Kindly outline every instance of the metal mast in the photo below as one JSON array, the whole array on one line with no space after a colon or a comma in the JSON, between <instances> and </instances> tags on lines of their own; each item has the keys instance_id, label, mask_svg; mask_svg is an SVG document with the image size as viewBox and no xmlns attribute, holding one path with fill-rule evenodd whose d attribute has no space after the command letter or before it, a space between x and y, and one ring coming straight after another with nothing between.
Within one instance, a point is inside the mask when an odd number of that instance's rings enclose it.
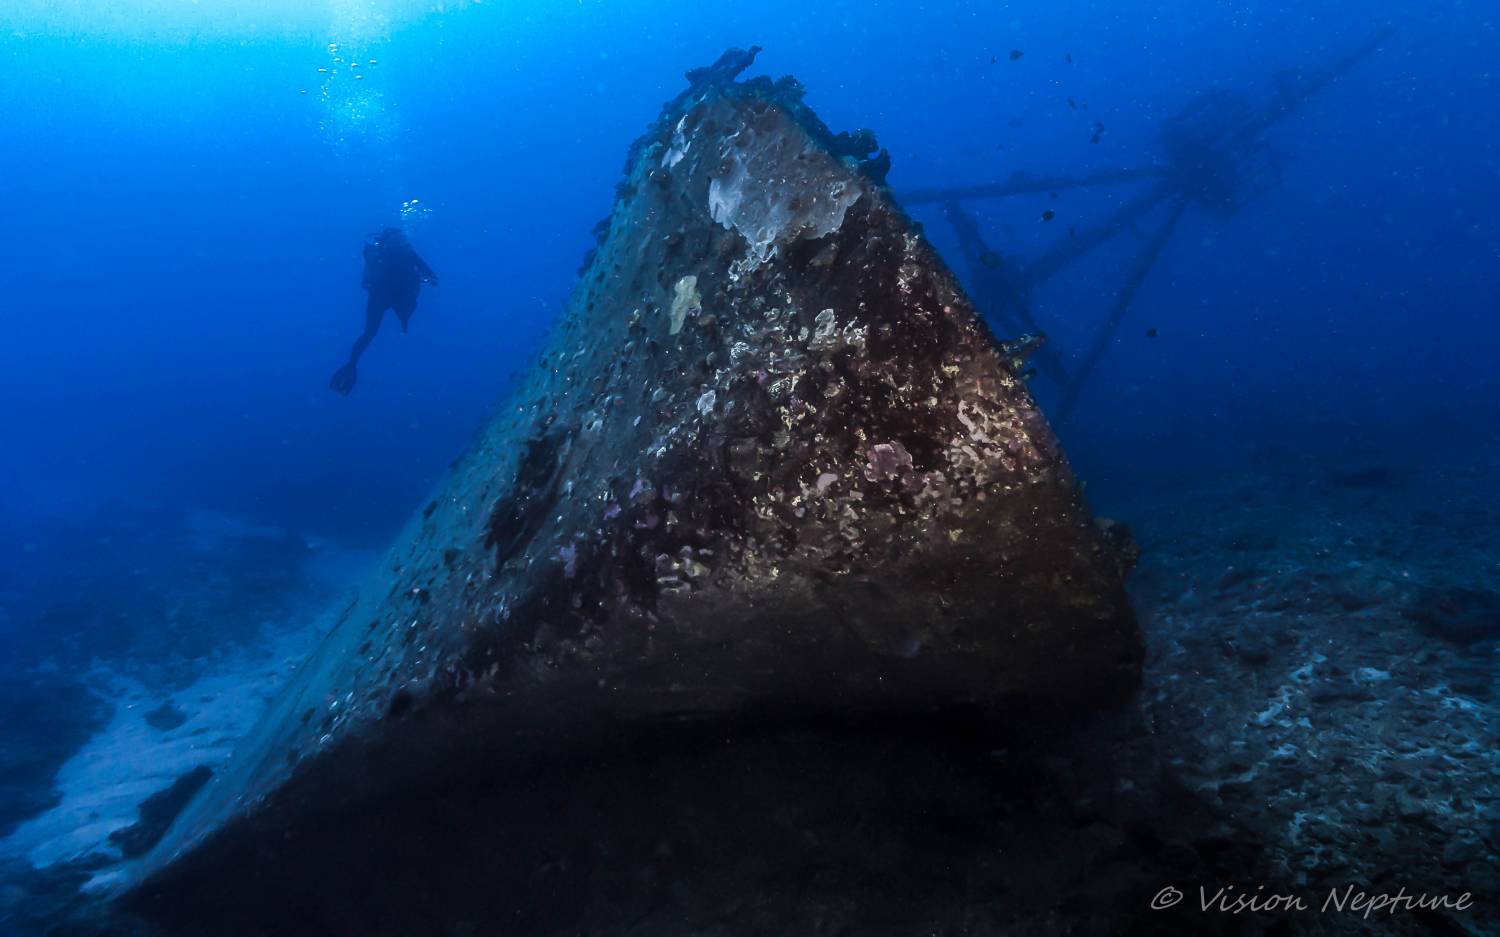
<instances>
[{"instance_id":1,"label":"metal mast","mask_svg":"<svg viewBox=\"0 0 1500 937\"><path fill-rule=\"evenodd\" d=\"M1059 353L1043 345L1036 357L1038 369L1060 385L1063 397L1054 418L1059 423L1069 419L1095 368L1109 348L1134 299L1190 204L1218 217L1228 217L1275 184L1277 164L1263 136L1331 82L1345 74L1382 44L1394 30L1385 29L1344 57L1317 71L1290 70L1276 75L1273 95L1260 109L1231 92L1218 91L1199 96L1163 124L1159 140L1165 159L1162 163L1079 175L1035 176L1020 170L1001 182L908 191L901 198L906 205L940 204L971 269L971 292L977 305L1000 327L1019 333L1043 333L1030 301L1034 290L1072 263L1089 254L1166 205L1165 219L1148 235L1117 291L1097 333L1074 369L1069 369ZM1145 191L1093 227L1078 232L1028 264L1013 267L988 245L974 217L963 207L966 202L1127 183L1151 181Z\"/></svg>"}]
</instances>

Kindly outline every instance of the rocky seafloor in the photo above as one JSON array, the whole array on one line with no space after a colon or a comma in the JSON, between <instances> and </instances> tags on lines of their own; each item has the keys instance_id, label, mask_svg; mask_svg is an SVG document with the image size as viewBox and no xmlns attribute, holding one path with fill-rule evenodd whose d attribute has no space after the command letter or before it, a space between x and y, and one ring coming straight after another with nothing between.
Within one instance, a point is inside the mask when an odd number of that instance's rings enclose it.
<instances>
[{"instance_id":1,"label":"rocky seafloor","mask_svg":"<svg viewBox=\"0 0 1500 937\"><path fill-rule=\"evenodd\" d=\"M774 727L732 738L713 735L661 745L643 739L583 764L539 768L505 788L450 796L514 799L515 819L454 889L476 889L491 876L517 884L493 899L514 908L515 933L660 934L1487 934L1500 932L1500 821L1496 681L1500 501L1493 489L1500 458L1478 456L1407 468L1359 458L1336 467L1272 451L1240 467L1108 505L1132 524L1143 553L1131 584L1150 647L1143 689L1124 712L1006 733L957 725ZM106 851L40 872L11 852L0 888L0 929L9 934L80 933L73 889L112 860ZM1378 902L1382 896L1463 898L1463 910ZM391 934L479 933L426 930L420 921L391 921ZM338 920L307 921L307 934L342 935ZM1171 887L1182 895L1176 907L1156 911L1151 902Z\"/></svg>"},{"instance_id":2,"label":"rocky seafloor","mask_svg":"<svg viewBox=\"0 0 1500 937\"><path fill-rule=\"evenodd\" d=\"M1267 886L1302 898L1308 911L1254 916L1305 933L1495 933L1500 930L1500 724L1496 719L1496 653L1500 646L1500 502L1494 449L1424 465L1363 458L1329 470L1288 450L1264 452L1240 473L1137 505L1144 558L1132 586L1148 630L1150 648L1142 707L1158 747L1182 784L1258 843ZM1346 896L1351 886L1356 894L1473 896L1467 912L1438 913L1395 902L1369 916L1336 912L1329 892Z\"/></svg>"}]
</instances>

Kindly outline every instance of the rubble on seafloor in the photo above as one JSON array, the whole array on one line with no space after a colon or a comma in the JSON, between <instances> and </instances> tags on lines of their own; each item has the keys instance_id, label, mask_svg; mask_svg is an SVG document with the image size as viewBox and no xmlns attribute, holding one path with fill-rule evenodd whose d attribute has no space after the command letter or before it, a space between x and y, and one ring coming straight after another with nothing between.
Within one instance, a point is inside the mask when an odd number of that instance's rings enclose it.
<instances>
[{"instance_id":1,"label":"rubble on seafloor","mask_svg":"<svg viewBox=\"0 0 1500 937\"><path fill-rule=\"evenodd\" d=\"M1234 818L1263 843L1268 876L1315 907L1350 888L1373 896L1471 896L1468 913L1386 908L1373 923L1357 914L1267 916L1266 924L1281 919L1297 933L1493 934L1500 889L1500 705L1497 695L1500 619L1485 588L1500 565L1500 509L1489 474L1448 470L1437 461L1408 473L1337 473L1317 478L1282 464L1220 478L1189 491L1139 502L1127 513L1149 519L1139 525L1144 557L1133 587L1143 613L1149 653L1142 705L1177 777L1222 816Z\"/></svg>"}]
</instances>

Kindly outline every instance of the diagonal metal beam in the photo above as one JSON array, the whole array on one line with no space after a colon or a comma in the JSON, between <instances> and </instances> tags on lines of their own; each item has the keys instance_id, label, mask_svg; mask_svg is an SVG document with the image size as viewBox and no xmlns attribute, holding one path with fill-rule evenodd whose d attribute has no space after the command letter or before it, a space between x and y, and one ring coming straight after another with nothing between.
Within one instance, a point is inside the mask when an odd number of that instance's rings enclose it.
<instances>
[{"instance_id":1,"label":"diagonal metal beam","mask_svg":"<svg viewBox=\"0 0 1500 937\"><path fill-rule=\"evenodd\" d=\"M1063 397L1054 417L1055 423L1061 424L1070 417L1090 377L1112 342L1117 331L1141 286L1150 272L1161 252L1170 239L1188 204L1188 198L1179 197L1173 204L1169 215L1141 252L1118 293L1103 324L1075 373L1074 381L1065 388Z\"/></svg>"},{"instance_id":2,"label":"diagonal metal beam","mask_svg":"<svg viewBox=\"0 0 1500 937\"><path fill-rule=\"evenodd\" d=\"M1025 267L1020 276L1028 287L1033 287L1047 280L1069 264L1083 257L1128 228L1158 206L1174 196L1180 195L1180 186L1173 180L1163 180L1161 183L1124 205L1105 221L1066 240Z\"/></svg>"},{"instance_id":3,"label":"diagonal metal beam","mask_svg":"<svg viewBox=\"0 0 1500 937\"><path fill-rule=\"evenodd\" d=\"M997 267L989 259L1000 256L989 248L975 219L964 210L958 201L950 201L943 204L945 216L954 230L962 253L970 268L969 293L977 308L988 317L993 316L996 324L1011 332L1006 338L1015 338L1024 333L1045 335L1030 307L1028 292L1003 266ZM1071 382L1057 349L1044 342L1033 354L1037 369L1065 387Z\"/></svg>"},{"instance_id":4,"label":"diagonal metal beam","mask_svg":"<svg viewBox=\"0 0 1500 937\"><path fill-rule=\"evenodd\" d=\"M1327 68L1306 73L1293 85L1288 82L1278 89L1269 103L1256 119L1249 121L1230 137L1230 145L1243 144L1259 136L1286 117L1293 113L1330 83L1347 73L1387 41L1396 31L1395 27L1387 26L1349 54L1334 62Z\"/></svg>"}]
</instances>

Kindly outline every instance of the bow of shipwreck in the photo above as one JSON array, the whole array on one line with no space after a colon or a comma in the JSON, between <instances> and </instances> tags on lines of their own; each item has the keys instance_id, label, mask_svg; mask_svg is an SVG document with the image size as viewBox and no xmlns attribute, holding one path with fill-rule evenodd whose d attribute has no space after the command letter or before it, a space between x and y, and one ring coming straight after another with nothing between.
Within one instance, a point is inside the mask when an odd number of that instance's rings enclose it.
<instances>
[{"instance_id":1,"label":"bow of shipwreck","mask_svg":"<svg viewBox=\"0 0 1500 937\"><path fill-rule=\"evenodd\" d=\"M347 612L259 725L147 856L124 868L110 886L123 904L160 921L201 920L191 908L225 908L214 933L267 933L289 909L335 934L351 893L329 883L344 869L360 869L361 900L395 921L407 904L443 904L430 885L443 855L473 871L479 854L460 840L499 837L505 822L482 792L533 755L583 766L593 754L681 732L731 733L734 726L948 718L1097 708L1121 701L1138 681L1143 646L1123 586L1126 544L1091 519L1052 433L1020 378L1014 354L991 335L947 268L881 184L885 160L868 133L834 135L807 109L794 79L736 81L752 51L700 70L631 150L617 200L570 304L535 369L409 525ZM392 878L371 883L371 850ZM420 863L428 891L402 885Z\"/></svg>"}]
</instances>

